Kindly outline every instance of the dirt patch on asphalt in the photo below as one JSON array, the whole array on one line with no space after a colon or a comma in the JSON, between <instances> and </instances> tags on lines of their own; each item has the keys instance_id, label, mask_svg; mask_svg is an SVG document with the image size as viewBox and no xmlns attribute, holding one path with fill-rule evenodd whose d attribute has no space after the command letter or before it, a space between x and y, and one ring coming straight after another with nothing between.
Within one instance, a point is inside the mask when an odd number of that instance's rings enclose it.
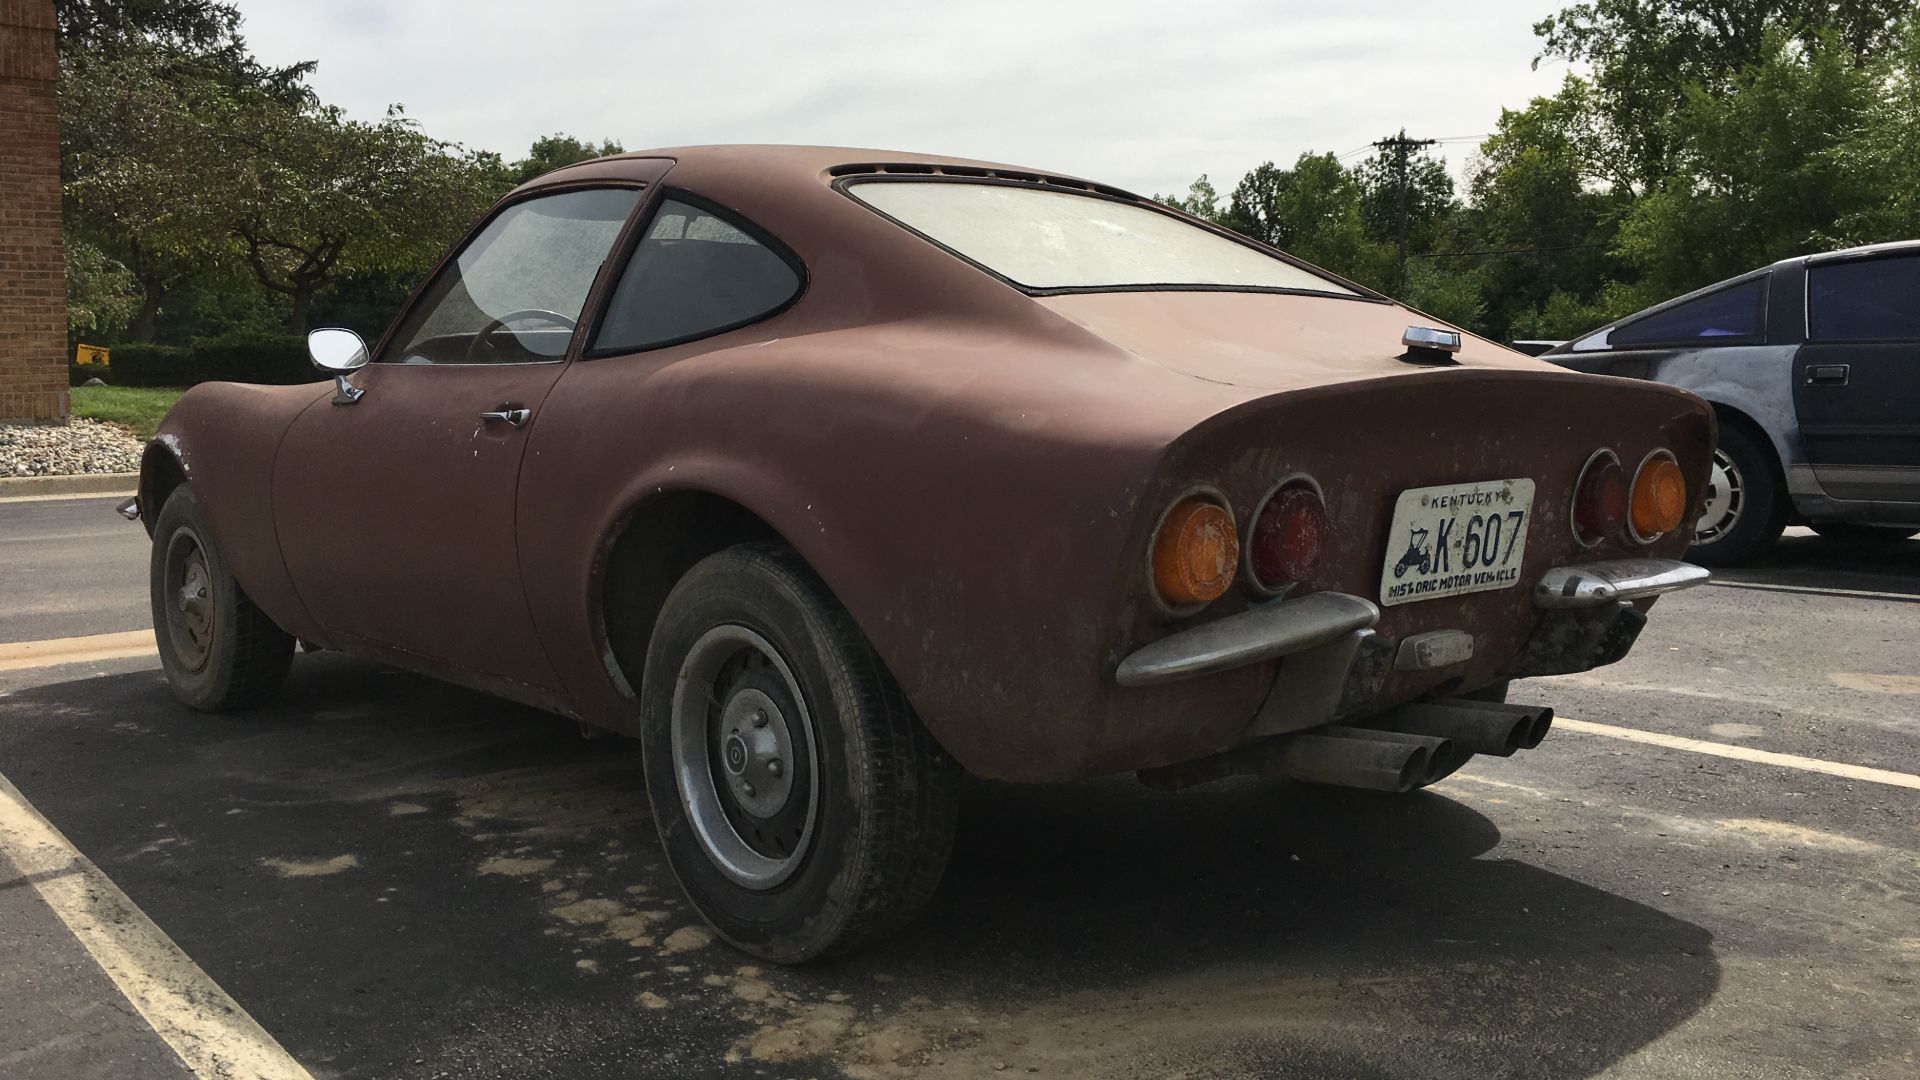
<instances>
[{"instance_id":1,"label":"dirt patch on asphalt","mask_svg":"<svg viewBox=\"0 0 1920 1080\"><path fill-rule=\"evenodd\" d=\"M1885 850L1881 845L1842 834L1765 819L1718 819L1713 823L1721 828L1744 834L1751 838L1778 842L1786 845L1860 854L1871 853Z\"/></svg>"},{"instance_id":2,"label":"dirt patch on asphalt","mask_svg":"<svg viewBox=\"0 0 1920 1080\"><path fill-rule=\"evenodd\" d=\"M260 860L263 864L283 878L307 878L333 875L360 866L358 856L351 854L344 854L330 858L315 860L298 860L275 858L267 858Z\"/></svg>"}]
</instances>

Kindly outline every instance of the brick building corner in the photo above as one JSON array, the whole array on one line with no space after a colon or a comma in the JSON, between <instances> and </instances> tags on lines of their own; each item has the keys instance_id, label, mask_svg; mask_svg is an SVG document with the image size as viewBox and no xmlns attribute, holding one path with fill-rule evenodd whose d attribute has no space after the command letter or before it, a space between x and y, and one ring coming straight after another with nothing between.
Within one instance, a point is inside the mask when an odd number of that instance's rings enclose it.
<instances>
[{"instance_id":1,"label":"brick building corner","mask_svg":"<svg viewBox=\"0 0 1920 1080\"><path fill-rule=\"evenodd\" d=\"M0 0L0 420L60 420L68 416L67 331L58 128L56 20L52 0Z\"/></svg>"}]
</instances>

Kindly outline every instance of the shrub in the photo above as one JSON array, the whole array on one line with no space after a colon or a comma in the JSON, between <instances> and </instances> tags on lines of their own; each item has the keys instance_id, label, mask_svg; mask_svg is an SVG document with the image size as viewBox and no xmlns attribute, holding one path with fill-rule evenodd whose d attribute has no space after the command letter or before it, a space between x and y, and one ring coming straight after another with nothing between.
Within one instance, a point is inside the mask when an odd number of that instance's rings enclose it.
<instances>
[{"instance_id":1,"label":"shrub","mask_svg":"<svg viewBox=\"0 0 1920 1080\"><path fill-rule=\"evenodd\" d=\"M98 376L110 385L133 387L185 387L209 380L275 384L291 384L318 381L327 377L311 365L303 336L245 334L198 340L187 346L128 344L112 347L110 364L104 371L94 366L70 365L70 384L77 385Z\"/></svg>"}]
</instances>

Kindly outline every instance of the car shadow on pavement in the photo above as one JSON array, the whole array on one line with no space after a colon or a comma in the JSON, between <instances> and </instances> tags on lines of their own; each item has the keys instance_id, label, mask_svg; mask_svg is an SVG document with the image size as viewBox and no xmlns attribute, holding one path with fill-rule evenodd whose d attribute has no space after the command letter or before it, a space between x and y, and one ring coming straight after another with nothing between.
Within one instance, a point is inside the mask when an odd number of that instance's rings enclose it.
<instances>
[{"instance_id":1,"label":"car shadow on pavement","mask_svg":"<svg viewBox=\"0 0 1920 1080\"><path fill-rule=\"evenodd\" d=\"M177 708L152 670L41 686L0 696L0 770L314 1073L344 1077L809 1076L981 1076L1001 1070L1057 1076L1574 1077L1595 1074L1685 1021L1713 996L1721 973L1705 929L1528 863L1485 815L1436 793L1389 799L1245 780L1168 796L1120 779L1043 787L971 783L949 874L925 916L898 939L846 959L790 971L752 963L714 940L680 898L646 819L636 744L622 739L581 740L566 722L493 699L342 657L302 657L282 705L243 716L202 717Z\"/></svg>"},{"instance_id":2,"label":"car shadow on pavement","mask_svg":"<svg viewBox=\"0 0 1920 1080\"><path fill-rule=\"evenodd\" d=\"M1714 569L1715 582L1736 586L1753 584L1818 594L1826 590L1864 590L1920 599L1920 539L1877 543L1832 540L1796 528L1747 565Z\"/></svg>"}]
</instances>

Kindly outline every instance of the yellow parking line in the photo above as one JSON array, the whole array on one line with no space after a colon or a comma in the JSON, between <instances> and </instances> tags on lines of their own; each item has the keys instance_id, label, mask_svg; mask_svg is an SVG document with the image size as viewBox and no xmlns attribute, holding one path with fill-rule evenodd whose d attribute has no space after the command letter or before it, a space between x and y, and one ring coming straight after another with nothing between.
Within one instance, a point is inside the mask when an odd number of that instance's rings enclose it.
<instances>
[{"instance_id":1,"label":"yellow parking line","mask_svg":"<svg viewBox=\"0 0 1920 1080\"><path fill-rule=\"evenodd\" d=\"M1752 748L1556 716L1553 720L1553 730L1580 732L1749 762L1779 766L1862 781L1920 790L1920 775L1760 750Z\"/></svg>"},{"instance_id":2,"label":"yellow parking line","mask_svg":"<svg viewBox=\"0 0 1920 1080\"><path fill-rule=\"evenodd\" d=\"M134 492L131 486L125 492L101 492L45 494L6 496L0 497L0 504L81 500L89 499L98 500L123 500Z\"/></svg>"},{"instance_id":3,"label":"yellow parking line","mask_svg":"<svg viewBox=\"0 0 1920 1080\"><path fill-rule=\"evenodd\" d=\"M0 775L0 849L133 1006L197 1078L231 1080L313 1080L310 1074L268 1033L22 796L5 777ZM19 884L0 879L0 888Z\"/></svg>"},{"instance_id":4,"label":"yellow parking line","mask_svg":"<svg viewBox=\"0 0 1920 1080\"><path fill-rule=\"evenodd\" d=\"M0 671L97 661L149 655L157 652L154 631L143 630L50 640L0 644Z\"/></svg>"}]
</instances>

